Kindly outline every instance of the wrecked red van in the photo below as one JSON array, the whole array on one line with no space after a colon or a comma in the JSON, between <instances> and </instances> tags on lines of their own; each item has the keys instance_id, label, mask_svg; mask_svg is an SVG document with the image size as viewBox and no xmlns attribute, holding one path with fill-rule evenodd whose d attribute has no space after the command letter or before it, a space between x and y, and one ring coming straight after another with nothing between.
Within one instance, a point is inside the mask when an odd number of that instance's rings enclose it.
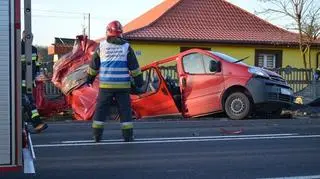
<instances>
[{"instance_id":1,"label":"wrecked red van","mask_svg":"<svg viewBox=\"0 0 320 179\"><path fill-rule=\"evenodd\" d=\"M282 110L290 107L293 102L293 92L284 79L276 73L265 69L248 65L242 62L244 59L239 60L222 53L197 49L192 49L166 59L154 62L142 68L144 80L144 86L138 90L133 90L131 96L132 108L137 118L151 117L173 115L181 115L184 117L195 117L208 115L214 113L225 112L230 119L244 119L252 114L261 113L280 114Z\"/></svg>"}]
</instances>

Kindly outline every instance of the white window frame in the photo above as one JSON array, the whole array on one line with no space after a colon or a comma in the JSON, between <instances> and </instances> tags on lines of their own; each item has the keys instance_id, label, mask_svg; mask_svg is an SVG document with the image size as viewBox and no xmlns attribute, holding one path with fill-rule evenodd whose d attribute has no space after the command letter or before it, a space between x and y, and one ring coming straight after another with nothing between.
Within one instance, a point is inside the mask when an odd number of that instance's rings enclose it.
<instances>
[{"instance_id":1,"label":"white window frame","mask_svg":"<svg viewBox=\"0 0 320 179\"><path fill-rule=\"evenodd\" d=\"M266 53L259 53L258 55L258 61L259 59L259 57L262 56L263 56L263 66L261 66L265 68L269 68L271 67L268 67L268 56L273 56L273 66L271 68L275 68L276 66L276 59L277 61L276 56L276 54ZM259 61L258 62L259 65Z\"/></svg>"}]
</instances>

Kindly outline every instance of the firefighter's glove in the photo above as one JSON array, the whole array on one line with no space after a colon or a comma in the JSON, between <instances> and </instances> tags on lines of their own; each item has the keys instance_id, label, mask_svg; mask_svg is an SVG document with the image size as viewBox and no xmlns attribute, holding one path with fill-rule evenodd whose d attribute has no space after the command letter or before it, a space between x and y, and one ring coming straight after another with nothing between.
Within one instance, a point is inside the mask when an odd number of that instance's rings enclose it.
<instances>
[{"instance_id":1,"label":"firefighter's glove","mask_svg":"<svg viewBox=\"0 0 320 179\"><path fill-rule=\"evenodd\" d=\"M137 90L137 88L133 79L132 77L130 83L131 90L131 94L137 94L136 88Z\"/></svg>"},{"instance_id":2,"label":"firefighter's glove","mask_svg":"<svg viewBox=\"0 0 320 179\"><path fill-rule=\"evenodd\" d=\"M86 81L85 84L86 85L90 87L91 87L94 81L94 78L89 76L88 76Z\"/></svg>"},{"instance_id":3,"label":"firefighter's glove","mask_svg":"<svg viewBox=\"0 0 320 179\"><path fill-rule=\"evenodd\" d=\"M137 86L134 79L132 77L130 82L131 86L131 93L134 94L139 94L143 93L143 91L142 86Z\"/></svg>"},{"instance_id":4,"label":"firefighter's glove","mask_svg":"<svg viewBox=\"0 0 320 179\"><path fill-rule=\"evenodd\" d=\"M134 78L135 86L138 88L142 88L144 84L143 78L142 75L137 76L139 77Z\"/></svg>"},{"instance_id":5,"label":"firefighter's glove","mask_svg":"<svg viewBox=\"0 0 320 179\"><path fill-rule=\"evenodd\" d=\"M143 88L142 87L138 87L134 90L136 90L136 93L141 94L144 92Z\"/></svg>"},{"instance_id":6,"label":"firefighter's glove","mask_svg":"<svg viewBox=\"0 0 320 179\"><path fill-rule=\"evenodd\" d=\"M86 81L85 85L89 87L92 87L92 83L88 81Z\"/></svg>"}]
</instances>

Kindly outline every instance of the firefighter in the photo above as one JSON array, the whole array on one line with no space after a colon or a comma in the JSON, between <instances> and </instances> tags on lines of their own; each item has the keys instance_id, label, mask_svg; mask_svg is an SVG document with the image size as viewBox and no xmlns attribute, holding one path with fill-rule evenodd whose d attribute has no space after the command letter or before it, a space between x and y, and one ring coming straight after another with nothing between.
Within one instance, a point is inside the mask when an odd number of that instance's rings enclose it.
<instances>
[{"instance_id":1,"label":"firefighter","mask_svg":"<svg viewBox=\"0 0 320 179\"><path fill-rule=\"evenodd\" d=\"M131 81L131 77L133 77L134 83L140 89L143 83L143 79L139 64L133 50L128 42L123 39L122 36L123 31L122 26L119 21L111 21L106 28L106 40L101 41L93 56L88 69L88 76L87 81L88 85L91 85L95 79L95 77L99 72L99 92L95 112L92 124L94 141L97 142L101 140L104 128L104 123L110 116L110 107L114 99L116 100L120 117L122 136L125 142L129 142L133 140L133 127L130 97Z\"/></svg>"},{"instance_id":2,"label":"firefighter","mask_svg":"<svg viewBox=\"0 0 320 179\"><path fill-rule=\"evenodd\" d=\"M24 30L23 33L21 44L21 67L22 73L21 71L22 83L22 96L23 114L24 114L28 115L25 117L26 121L31 123L35 131L35 132L39 133L46 129L48 126L47 124L43 122L35 105L35 102L32 94L28 94L27 92L26 85L26 68L25 47L26 33ZM37 49L32 44L32 73L33 87L35 87L35 81L34 81L38 72L38 68L36 68L38 59ZM31 33L31 44L33 39L33 35Z\"/></svg>"}]
</instances>

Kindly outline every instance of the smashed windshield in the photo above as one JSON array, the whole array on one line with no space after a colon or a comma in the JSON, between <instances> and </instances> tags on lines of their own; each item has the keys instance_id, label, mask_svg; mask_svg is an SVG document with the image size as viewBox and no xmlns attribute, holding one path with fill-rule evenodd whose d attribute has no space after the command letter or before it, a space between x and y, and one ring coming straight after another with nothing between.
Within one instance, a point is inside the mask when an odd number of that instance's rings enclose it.
<instances>
[{"instance_id":1,"label":"smashed windshield","mask_svg":"<svg viewBox=\"0 0 320 179\"><path fill-rule=\"evenodd\" d=\"M241 59L237 59L233 57L227 55L219 52L216 52L210 51L211 53L219 57L224 60L232 63L236 63L248 66L247 64L240 61L239 60Z\"/></svg>"}]
</instances>

